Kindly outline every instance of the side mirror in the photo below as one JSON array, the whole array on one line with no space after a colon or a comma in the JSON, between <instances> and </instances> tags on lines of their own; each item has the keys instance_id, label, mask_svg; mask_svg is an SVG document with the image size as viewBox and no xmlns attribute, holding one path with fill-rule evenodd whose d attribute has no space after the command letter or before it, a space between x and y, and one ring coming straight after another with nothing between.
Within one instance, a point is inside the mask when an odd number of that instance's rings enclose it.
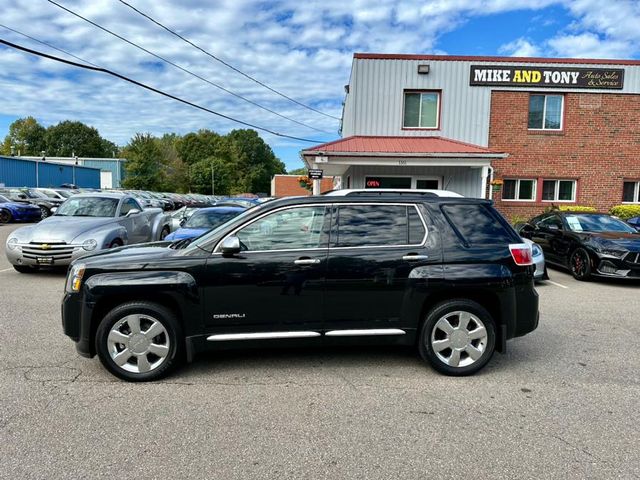
<instances>
[{"instance_id":1,"label":"side mirror","mask_svg":"<svg viewBox=\"0 0 640 480\"><path fill-rule=\"evenodd\" d=\"M187 220L186 218L182 218L179 223L180 226L182 227L186 224Z\"/></svg>"},{"instance_id":2,"label":"side mirror","mask_svg":"<svg viewBox=\"0 0 640 480\"><path fill-rule=\"evenodd\" d=\"M551 224L547 227L549 230L556 231L560 230L559 226L554 224Z\"/></svg>"},{"instance_id":3,"label":"side mirror","mask_svg":"<svg viewBox=\"0 0 640 480\"><path fill-rule=\"evenodd\" d=\"M220 249L223 256L231 256L240 252L241 250L240 241L238 237L233 235L224 239L221 245Z\"/></svg>"},{"instance_id":4,"label":"side mirror","mask_svg":"<svg viewBox=\"0 0 640 480\"><path fill-rule=\"evenodd\" d=\"M129 217L136 214L140 213L140 210L134 208L134 209L129 210L126 215L128 217Z\"/></svg>"}]
</instances>

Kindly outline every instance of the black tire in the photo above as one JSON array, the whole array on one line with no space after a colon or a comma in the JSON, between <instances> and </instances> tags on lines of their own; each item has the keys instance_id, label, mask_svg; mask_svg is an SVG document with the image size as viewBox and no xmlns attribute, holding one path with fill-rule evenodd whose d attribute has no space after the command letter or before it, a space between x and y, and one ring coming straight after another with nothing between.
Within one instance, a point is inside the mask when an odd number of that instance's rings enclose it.
<instances>
[{"instance_id":1,"label":"black tire","mask_svg":"<svg viewBox=\"0 0 640 480\"><path fill-rule=\"evenodd\" d=\"M13 267L17 272L27 274L34 273L38 271L39 269L38 267L34 267L22 265L13 265Z\"/></svg>"},{"instance_id":2,"label":"black tire","mask_svg":"<svg viewBox=\"0 0 640 480\"><path fill-rule=\"evenodd\" d=\"M430 310L423 324L418 341L419 352L422 358L440 373L451 376L460 376L471 375L482 369L490 361L495 349L495 327L494 320L486 309L476 302L465 299L452 299L438 304ZM485 340L473 339L471 346L477 351L482 351L481 355L475 360L467 353L467 349L458 352L459 363L473 362L467 365L451 366L442 357L452 357L456 349L450 348L436 352L432 343L432 335L435 340L444 340L437 337L445 333L435 326L441 319L450 318L455 319L456 315L454 312L467 312L470 316L469 325L476 324L472 331L481 326L476 319L483 324L486 334ZM447 350L451 352L447 356Z\"/></svg>"},{"instance_id":3,"label":"black tire","mask_svg":"<svg viewBox=\"0 0 640 480\"><path fill-rule=\"evenodd\" d=\"M6 210L0 210L0 224L3 223L10 223L12 219L12 215L10 211Z\"/></svg>"},{"instance_id":4,"label":"black tire","mask_svg":"<svg viewBox=\"0 0 640 480\"><path fill-rule=\"evenodd\" d=\"M134 301L125 303L114 308L101 320L96 333L95 342L96 351L101 362L108 371L117 377L124 380L134 382L154 381L164 377L181 363L184 352L184 339L181 326L173 312L165 307L156 303L141 301ZM139 356L131 354L131 359L135 359L135 363L126 363L122 366L118 366L114 361L110 352L109 337L113 327L127 317L132 315L138 315L142 318L140 322L141 329L144 323L150 323L157 320L164 328L165 332L160 335L166 335L166 343L168 343L168 352L162 361L149 371L142 373L127 371L126 368L137 368ZM120 353L130 347L122 344L123 349ZM152 353L144 354L147 360Z\"/></svg>"},{"instance_id":5,"label":"black tire","mask_svg":"<svg viewBox=\"0 0 640 480\"><path fill-rule=\"evenodd\" d=\"M160 236L160 240L162 241L170 234L170 230L168 226L164 226L161 231Z\"/></svg>"},{"instance_id":6,"label":"black tire","mask_svg":"<svg viewBox=\"0 0 640 480\"><path fill-rule=\"evenodd\" d=\"M114 239L109 245L109 249L117 248L123 246L123 242L119 239Z\"/></svg>"},{"instance_id":7,"label":"black tire","mask_svg":"<svg viewBox=\"0 0 640 480\"><path fill-rule=\"evenodd\" d=\"M580 281L588 281L591 277L591 263L589 254L584 248L576 248L571 254L569 261L569 269L574 278Z\"/></svg>"},{"instance_id":8,"label":"black tire","mask_svg":"<svg viewBox=\"0 0 640 480\"><path fill-rule=\"evenodd\" d=\"M50 210L46 207L44 206L40 206L41 215L41 219L44 219L50 216L51 214Z\"/></svg>"}]
</instances>

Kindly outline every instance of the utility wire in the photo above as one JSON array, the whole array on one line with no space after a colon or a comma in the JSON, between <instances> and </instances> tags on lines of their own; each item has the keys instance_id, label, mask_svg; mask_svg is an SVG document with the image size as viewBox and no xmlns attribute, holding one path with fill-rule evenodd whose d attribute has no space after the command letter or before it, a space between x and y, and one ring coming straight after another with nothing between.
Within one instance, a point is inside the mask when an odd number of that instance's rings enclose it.
<instances>
[{"instance_id":1,"label":"utility wire","mask_svg":"<svg viewBox=\"0 0 640 480\"><path fill-rule=\"evenodd\" d=\"M126 38L75 12L53 0L46 0L50 3L56 6L113 36L168 64L190 75L215 87L225 92L268 112L307 128L323 133L330 133L299 121L279 113L247 98L211 81L206 78L183 67L160 55L153 52Z\"/></svg>"},{"instance_id":2,"label":"utility wire","mask_svg":"<svg viewBox=\"0 0 640 480\"><path fill-rule=\"evenodd\" d=\"M141 11L124 0L118 0L123 4L168 32L182 40L223 65L278 95L300 106L325 116L336 120L340 120L340 118L323 112L294 99L275 89L239 69L209 52L201 47L153 18L149 15Z\"/></svg>"},{"instance_id":3,"label":"utility wire","mask_svg":"<svg viewBox=\"0 0 640 480\"><path fill-rule=\"evenodd\" d=\"M93 66L97 68L101 68L100 66L93 63L87 60L77 56L61 48L55 46L47 42L38 39L22 32L9 27L3 24L0 24L0 27L4 28L10 31L27 38L65 54L80 61L88 64Z\"/></svg>"},{"instance_id":4,"label":"utility wire","mask_svg":"<svg viewBox=\"0 0 640 480\"><path fill-rule=\"evenodd\" d=\"M145 89L198 109L254 129L266 132L279 137L287 138L299 141L313 143L321 143L317 140L307 139L293 136L277 132L267 128L258 126L215 111L150 86L105 68L98 67L82 64L51 55L24 47L0 38L0 44L37 56L45 58L76 67L97 72L105 73Z\"/></svg>"}]
</instances>

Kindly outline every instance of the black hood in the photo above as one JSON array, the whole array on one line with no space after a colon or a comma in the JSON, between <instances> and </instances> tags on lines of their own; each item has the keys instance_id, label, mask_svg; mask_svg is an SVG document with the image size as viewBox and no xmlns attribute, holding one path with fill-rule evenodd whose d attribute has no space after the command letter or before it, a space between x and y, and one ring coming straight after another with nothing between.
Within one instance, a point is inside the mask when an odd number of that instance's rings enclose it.
<instances>
[{"instance_id":1,"label":"black hood","mask_svg":"<svg viewBox=\"0 0 640 480\"><path fill-rule=\"evenodd\" d=\"M579 235L585 240L585 242L596 244L605 248L618 249L622 249L634 252L640 252L640 233L610 232L586 232Z\"/></svg>"}]
</instances>

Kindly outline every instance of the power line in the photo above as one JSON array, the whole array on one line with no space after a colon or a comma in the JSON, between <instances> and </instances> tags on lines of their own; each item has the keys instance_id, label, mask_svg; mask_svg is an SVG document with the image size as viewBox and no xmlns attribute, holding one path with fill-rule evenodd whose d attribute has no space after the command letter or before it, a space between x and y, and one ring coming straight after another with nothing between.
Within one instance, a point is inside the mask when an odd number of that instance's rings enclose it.
<instances>
[{"instance_id":1,"label":"power line","mask_svg":"<svg viewBox=\"0 0 640 480\"><path fill-rule=\"evenodd\" d=\"M87 18L52 0L47 0L48 2L94 26L115 37L172 66L233 96L275 115L292 122L310 129L323 133L330 133L299 121L285 115L279 113L247 98L211 81L206 78L183 67L160 55L155 53L128 39Z\"/></svg>"},{"instance_id":2,"label":"power line","mask_svg":"<svg viewBox=\"0 0 640 480\"><path fill-rule=\"evenodd\" d=\"M340 118L323 112L296 100L273 88L239 69L209 52L193 42L176 32L130 4L123 0L118 0L123 4L149 20L173 35L179 38L208 56L263 87L280 96L300 106L325 116L336 120L340 120Z\"/></svg>"},{"instance_id":3,"label":"power line","mask_svg":"<svg viewBox=\"0 0 640 480\"><path fill-rule=\"evenodd\" d=\"M287 138L299 141L313 143L321 143L317 140L307 139L293 136L277 132L267 128L258 126L235 118L215 111L155 88L123 75L108 69L83 64L75 62L24 47L5 40L0 38L0 43L12 48L38 56L83 69L104 73L115 77L138 86L145 89L172 99L195 108L212 114L257 130L263 131L279 137Z\"/></svg>"},{"instance_id":4,"label":"power line","mask_svg":"<svg viewBox=\"0 0 640 480\"><path fill-rule=\"evenodd\" d=\"M100 66L93 63L87 60L77 56L61 48L55 46L47 42L38 39L22 32L9 27L3 24L0 24L0 27L4 28L10 31L27 38L65 54L80 61L88 64L98 68L102 68Z\"/></svg>"}]
</instances>

